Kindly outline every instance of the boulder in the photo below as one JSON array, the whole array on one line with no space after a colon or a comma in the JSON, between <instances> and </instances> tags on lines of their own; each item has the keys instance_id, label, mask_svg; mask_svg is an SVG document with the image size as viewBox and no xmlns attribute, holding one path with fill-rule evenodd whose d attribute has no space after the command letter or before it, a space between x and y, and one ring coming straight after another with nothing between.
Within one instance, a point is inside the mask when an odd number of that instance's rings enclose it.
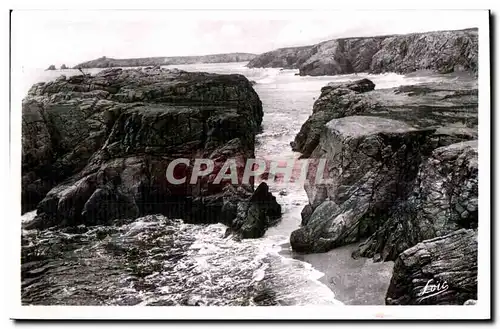
<instances>
[{"instance_id":1,"label":"boulder","mask_svg":"<svg viewBox=\"0 0 500 329\"><path fill-rule=\"evenodd\" d=\"M388 220L367 240L358 249L354 255L358 256L373 257L380 253L380 260L395 260L401 252L421 241L447 234L461 228L476 229L478 222L478 145L477 141L463 142L435 149L430 156L421 165L410 196L405 200L395 206L388 216Z\"/></svg>"},{"instance_id":2,"label":"boulder","mask_svg":"<svg viewBox=\"0 0 500 329\"><path fill-rule=\"evenodd\" d=\"M293 150L301 152L303 157L309 157L318 144L320 135L324 128L326 123L333 119L365 112L367 111L365 107L374 105L370 103L364 103L363 98L360 94L374 89L375 85L369 79L363 79L355 81L339 84L335 83L331 83L321 89L321 96L314 102L313 113L303 125L291 145Z\"/></svg>"},{"instance_id":3,"label":"boulder","mask_svg":"<svg viewBox=\"0 0 500 329\"><path fill-rule=\"evenodd\" d=\"M320 135L326 123L333 119L354 115L373 116L399 120L418 128L436 128L435 134L429 141L433 148L444 146L462 141L477 139L477 126L478 92L476 79L466 78L457 79L452 75L444 75L441 82L433 82L386 89L376 89L372 81L365 79L344 83L331 83L322 88L320 97L314 103L312 114L303 125L291 145L293 150L302 153L302 157L309 157L318 144Z\"/></svg>"},{"instance_id":4,"label":"boulder","mask_svg":"<svg viewBox=\"0 0 500 329\"><path fill-rule=\"evenodd\" d=\"M415 179L422 156L427 152L427 140L434 130L430 129L416 129L402 122L385 118L358 116L351 116L332 120L327 124L321 136L319 144L313 152L312 157L326 159L326 171L330 180L325 183L306 184L305 188L308 196L309 202L314 211L305 225L292 233L290 240L292 246L295 250L305 252L325 252L335 247L355 242L370 235L383 224L384 214L397 201L407 196L411 182Z\"/></svg>"},{"instance_id":5,"label":"boulder","mask_svg":"<svg viewBox=\"0 0 500 329\"><path fill-rule=\"evenodd\" d=\"M386 304L391 305L462 305L470 300L477 300L477 261L478 257L477 230L460 229L449 234L421 242L400 254L395 261L393 273L386 297Z\"/></svg>"}]
</instances>

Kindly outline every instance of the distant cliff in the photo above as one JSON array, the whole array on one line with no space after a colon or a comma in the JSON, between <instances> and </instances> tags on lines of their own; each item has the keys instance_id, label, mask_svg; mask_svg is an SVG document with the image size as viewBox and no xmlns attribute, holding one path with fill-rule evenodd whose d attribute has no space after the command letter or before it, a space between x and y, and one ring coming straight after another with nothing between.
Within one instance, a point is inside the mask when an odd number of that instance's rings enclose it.
<instances>
[{"instance_id":1,"label":"distant cliff","mask_svg":"<svg viewBox=\"0 0 500 329\"><path fill-rule=\"evenodd\" d=\"M419 70L431 70L442 73L447 73L459 71L468 71L477 72L478 40L478 30L474 28L464 30L431 32L384 36L334 39L310 46L286 48L279 49L259 55L248 63L247 67L273 67L298 68L301 75L333 75L366 72L373 73L394 72L403 74Z\"/></svg>"},{"instance_id":2,"label":"distant cliff","mask_svg":"<svg viewBox=\"0 0 500 329\"><path fill-rule=\"evenodd\" d=\"M247 67L278 67L290 69L298 68L307 61L307 60L311 55L311 50L314 46L303 46L301 47L294 47L282 48L262 54L257 56L248 63Z\"/></svg>"},{"instance_id":3,"label":"distant cliff","mask_svg":"<svg viewBox=\"0 0 500 329\"><path fill-rule=\"evenodd\" d=\"M250 61L258 55L246 53L229 53L227 54L216 54L200 56L188 56L166 57L152 57L140 58L118 59L103 57L93 60L78 64L73 68L98 68L121 67L153 66L158 65L175 65L184 64L207 63L216 63L239 62Z\"/></svg>"}]
</instances>

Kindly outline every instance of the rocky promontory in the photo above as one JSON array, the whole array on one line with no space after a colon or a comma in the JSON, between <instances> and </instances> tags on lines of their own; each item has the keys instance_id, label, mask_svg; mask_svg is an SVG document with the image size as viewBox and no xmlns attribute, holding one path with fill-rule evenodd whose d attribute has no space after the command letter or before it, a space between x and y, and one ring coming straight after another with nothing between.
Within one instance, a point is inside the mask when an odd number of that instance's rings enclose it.
<instances>
[{"instance_id":1,"label":"rocky promontory","mask_svg":"<svg viewBox=\"0 0 500 329\"><path fill-rule=\"evenodd\" d=\"M123 67L157 66L166 65L196 64L201 63L218 63L241 62L250 61L258 55L246 53L228 53L226 54L217 54L198 56L182 56L160 57L131 58L125 59L117 59L104 56L100 58L82 63L79 64L74 67L75 69L82 68L100 68Z\"/></svg>"},{"instance_id":2,"label":"rocky promontory","mask_svg":"<svg viewBox=\"0 0 500 329\"><path fill-rule=\"evenodd\" d=\"M442 73L465 71L477 72L478 40L478 29L467 29L466 30L444 31L370 37L342 38L327 41L311 46L278 49L259 55L248 63L248 67L279 67L299 69L300 75L308 75L312 76L346 74L365 72L370 73L381 73L385 72L408 73L419 70L430 70Z\"/></svg>"},{"instance_id":3,"label":"rocky promontory","mask_svg":"<svg viewBox=\"0 0 500 329\"><path fill-rule=\"evenodd\" d=\"M161 214L195 223L208 223L223 222L246 237L257 237L263 234L266 228L280 217L282 211L264 183L254 192L253 184L242 184L226 179L214 185L214 177L228 158L234 160L239 176L247 158L254 157L255 135L260 128L263 115L261 102L248 80L241 75L223 75L148 68L131 70L109 69L94 75L63 76L54 81L34 85L23 102L22 167L22 212L37 209L37 217L26 228L41 228L86 225L107 225L116 220L124 221L151 214ZM194 184L188 184L196 157L214 160L215 168L212 175L202 177ZM188 159L188 164L177 166L173 176L188 177L185 183L175 184L167 180L166 173L169 163L178 158Z\"/></svg>"},{"instance_id":4,"label":"rocky promontory","mask_svg":"<svg viewBox=\"0 0 500 329\"><path fill-rule=\"evenodd\" d=\"M465 262L458 264L453 255L453 244L462 252L469 252L468 257L475 257L469 235L478 227L478 176L477 129L478 119L477 80L463 77L457 79L446 75L438 82L376 90L372 81L366 79L340 84L330 84L321 89L321 95L315 103L312 114L302 127L292 144L294 149L313 159L326 159L326 173L330 180L320 184L305 184L309 203L302 212L302 226L291 234L290 243L295 251L307 253L324 252L343 245L363 241L352 257L370 257L376 261L397 260L387 298L389 304L407 304L420 303L414 292L423 288L422 282L431 279L448 281L450 289L439 297L426 299L424 303L439 304L464 303L467 299L477 299L475 290L477 262ZM423 267L434 267L434 272L424 271L414 272ZM468 272L453 272L456 265ZM458 287L463 280L469 282L463 289ZM430 252L430 266L428 257L419 256ZM448 244L441 251L437 246Z\"/></svg>"},{"instance_id":5,"label":"rocky promontory","mask_svg":"<svg viewBox=\"0 0 500 329\"><path fill-rule=\"evenodd\" d=\"M421 164L410 194L407 199L400 203L395 205L387 221L365 242L358 249L359 255L367 257L377 257L382 260L395 260L401 252L419 242L447 234L461 228L470 229L476 229L478 225L478 146L477 140L457 143L435 149L429 157Z\"/></svg>"}]
</instances>

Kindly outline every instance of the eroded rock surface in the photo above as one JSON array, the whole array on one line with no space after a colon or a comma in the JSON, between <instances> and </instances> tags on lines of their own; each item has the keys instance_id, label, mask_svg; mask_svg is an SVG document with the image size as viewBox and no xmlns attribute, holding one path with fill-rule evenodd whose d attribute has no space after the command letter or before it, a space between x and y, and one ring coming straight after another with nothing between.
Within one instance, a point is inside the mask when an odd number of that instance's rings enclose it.
<instances>
[{"instance_id":1,"label":"eroded rock surface","mask_svg":"<svg viewBox=\"0 0 500 329\"><path fill-rule=\"evenodd\" d=\"M305 252L324 251L371 236L354 255L373 257L377 260L394 260L399 253L421 241L462 228L474 228L477 223L477 164L477 80L465 78L456 80L445 75L442 82L377 90L372 82L366 79L340 84L330 84L322 88L321 97L315 102L312 115L304 124L291 146L312 159L327 159L330 184L310 184L305 186L309 201L303 212L302 227L291 234L292 248ZM410 215L415 221L408 220Z\"/></svg>"},{"instance_id":2,"label":"eroded rock surface","mask_svg":"<svg viewBox=\"0 0 500 329\"><path fill-rule=\"evenodd\" d=\"M220 183L212 184L228 158L233 160L240 180L246 159L254 155L255 134L259 130L263 115L261 102L247 79L240 75L220 75L148 68L131 70L111 69L103 71L94 76L82 75L34 85L23 103L23 212L37 207L38 215L31 225L40 228L54 226L110 224L115 219L131 219L148 214L160 213L194 222L221 222L220 209L208 207L204 198L228 198L227 184L240 185L241 181L235 182L224 178ZM190 185L190 176L195 158L209 158L215 162L214 172ZM169 163L176 158L187 158L190 164L175 166L174 178L187 177L185 183L175 184L167 180L166 173ZM241 186L247 199L252 196L253 186Z\"/></svg>"},{"instance_id":3,"label":"eroded rock surface","mask_svg":"<svg viewBox=\"0 0 500 329\"><path fill-rule=\"evenodd\" d=\"M457 80L455 75L443 75L443 82L435 82L385 89L375 89L375 85L370 80L366 79L341 84L331 83L321 89L321 96L314 102L313 113L303 125L291 145L294 150L302 153L304 157L309 157L318 144L320 135L326 123L333 119L352 115L375 116L403 121L412 126L422 128L432 127L437 129L435 134L432 138L433 148L467 140L477 139L477 121L478 97L477 80L470 77L463 77Z\"/></svg>"},{"instance_id":4,"label":"eroded rock surface","mask_svg":"<svg viewBox=\"0 0 500 329\"><path fill-rule=\"evenodd\" d=\"M228 53L224 54L218 54L199 56L182 56L160 57L129 58L121 59L110 58L105 56L92 60L78 64L73 68L100 68L123 67L154 66L188 64L207 63L218 63L241 62L249 61L255 58L256 54L244 53Z\"/></svg>"},{"instance_id":5,"label":"eroded rock surface","mask_svg":"<svg viewBox=\"0 0 500 329\"><path fill-rule=\"evenodd\" d=\"M462 305L470 299L477 300L477 230L460 229L447 235L424 241L401 253L396 260L393 275L386 296L386 304L393 305ZM436 286L433 291L431 286Z\"/></svg>"}]
</instances>

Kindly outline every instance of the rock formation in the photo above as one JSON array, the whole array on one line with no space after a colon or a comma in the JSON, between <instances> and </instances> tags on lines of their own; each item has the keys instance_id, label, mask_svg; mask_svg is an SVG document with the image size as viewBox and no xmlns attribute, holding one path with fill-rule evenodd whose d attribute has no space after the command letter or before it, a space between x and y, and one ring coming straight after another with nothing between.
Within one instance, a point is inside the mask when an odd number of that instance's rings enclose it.
<instances>
[{"instance_id":1,"label":"rock formation","mask_svg":"<svg viewBox=\"0 0 500 329\"><path fill-rule=\"evenodd\" d=\"M196 63L218 63L241 62L250 61L258 55L246 53L229 53L227 54L218 54L199 56L188 56L166 57L153 57L139 58L119 59L111 58L104 56L100 58L82 63L78 64L73 68L100 68L123 67L154 66L165 65L198 64Z\"/></svg>"},{"instance_id":2,"label":"rock formation","mask_svg":"<svg viewBox=\"0 0 500 329\"><path fill-rule=\"evenodd\" d=\"M46 70L46 71L55 70L56 70L56 69L55 65L50 65Z\"/></svg>"},{"instance_id":3,"label":"rock formation","mask_svg":"<svg viewBox=\"0 0 500 329\"><path fill-rule=\"evenodd\" d=\"M477 300L477 259L478 247L476 230L461 229L440 237L424 241L401 253L396 260L393 275L386 296L386 303L390 305L462 305L471 299Z\"/></svg>"},{"instance_id":4,"label":"rock formation","mask_svg":"<svg viewBox=\"0 0 500 329\"><path fill-rule=\"evenodd\" d=\"M62 64L60 68L62 70L68 69L68 67L64 64Z\"/></svg>"},{"instance_id":5,"label":"rock formation","mask_svg":"<svg viewBox=\"0 0 500 329\"><path fill-rule=\"evenodd\" d=\"M335 247L352 243L374 232L380 224L379 217L391 207L392 203L406 193L407 187L415 178L418 165L425 150L427 137L435 131L427 129L418 130L402 122L385 118L361 116L350 116L330 121L326 126L319 144L311 157L327 158L327 169L333 182L326 184L307 184L305 188L308 195L310 205L314 210L305 226L293 232L290 239L292 247L297 251L312 252L325 252Z\"/></svg>"},{"instance_id":6,"label":"rock formation","mask_svg":"<svg viewBox=\"0 0 500 329\"><path fill-rule=\"evenodd\" d=\"M311 46L278 49L258 56L249 62L248 67L279 67L299 69L300 75L328 75L347 74L363 72L376 73L388 72L407 73L419 70L431 70L442 73L465 71L477 72L478 36L477 28L453 31L443 31L371 37L347 38L341 38L327 41Z\"/></svg>"},{"instance_id":7,"label":"rock formation","mask_svg":"<svg viewBox=\"0 0 500 329\"><path fill-rule=\"evenodd\" d=\"M247 158L253 157L255 138L263 117L261 102L247 79L240 75L222 75L158 69L136 70L109 69L94 75L63 77L51 82L34 85L23 102L22 197L23 213L36 207L38 215L30 227L39 227L109 224L116 219L125 220L148 214L159 213L193 222L225 222L230 225L237 214L222 208L227 202L236 207L240 201L248 200L252 203L252 185L233 184L227 179L216 185L213 179L227 159L233 159L240 177ZM255 221L261 229L278 216L276 199L266 193L257 193L261 199L255 212L263 218ZM194 158L210 158L216 163L214 173L189 184ZM167 180L166 171L170 162L178 158L191 159L188 165L177 165L173 173L176 178L188 177L185 183L177 185Z\"/></svg>"}]
</instances>

